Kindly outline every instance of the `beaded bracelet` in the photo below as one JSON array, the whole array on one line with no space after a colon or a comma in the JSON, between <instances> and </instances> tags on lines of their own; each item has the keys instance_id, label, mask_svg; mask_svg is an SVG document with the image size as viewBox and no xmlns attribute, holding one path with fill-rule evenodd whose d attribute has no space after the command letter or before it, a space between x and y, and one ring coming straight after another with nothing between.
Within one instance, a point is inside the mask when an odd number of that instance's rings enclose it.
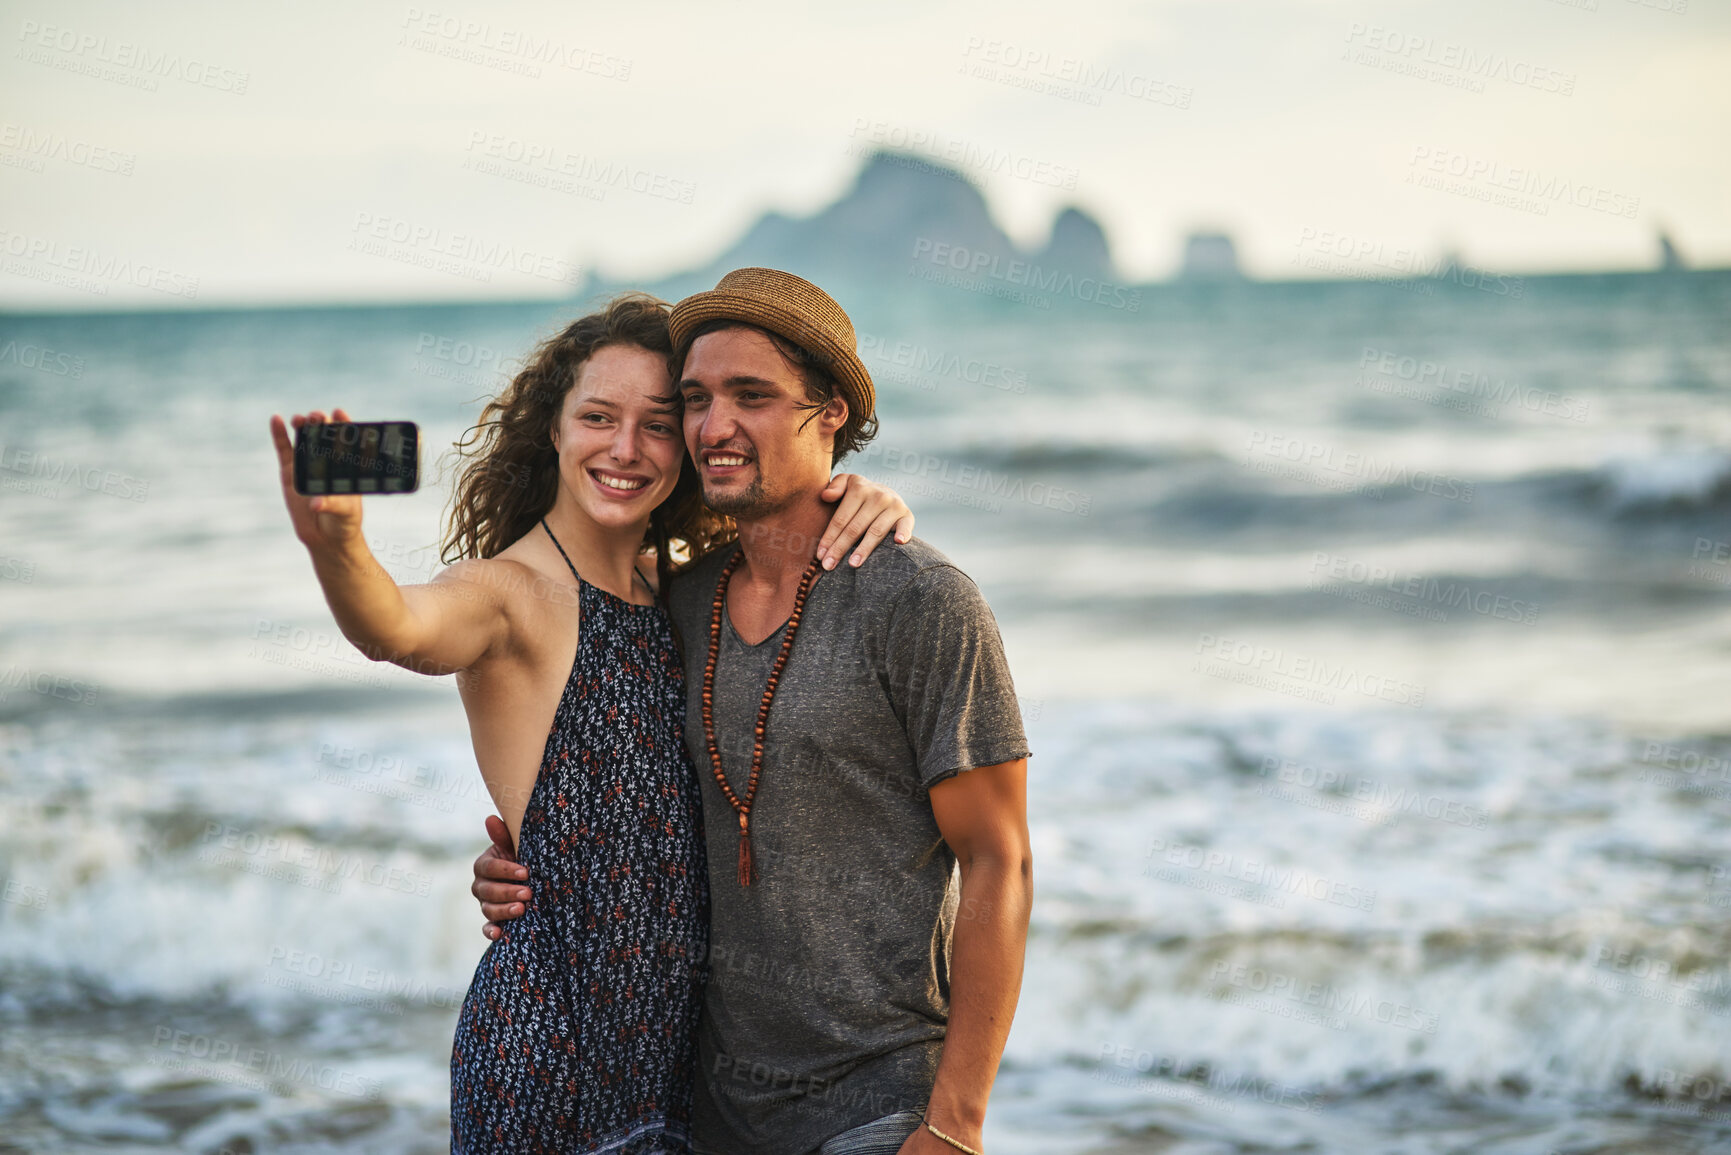
<instances>
[{"instance_id":1,"label":"beaded bracelet","mask_svg":"<svg viewBox=\"0 0 1731 1155\"><path fill-rule=\"evenodd\" d=\"M922 1120L927 1130L946 1143L955 1148L970 1155L983 1155L983 1153L940 1131L927 1120Z\"/></svg>"}]
</instances>

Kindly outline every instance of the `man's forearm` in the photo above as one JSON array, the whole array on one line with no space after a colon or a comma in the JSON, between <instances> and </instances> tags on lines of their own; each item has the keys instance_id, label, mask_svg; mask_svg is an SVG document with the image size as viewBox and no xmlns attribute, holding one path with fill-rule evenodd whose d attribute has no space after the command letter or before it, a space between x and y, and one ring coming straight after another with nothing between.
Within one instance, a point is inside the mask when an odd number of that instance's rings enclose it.
<instances>
[{"instance_id":1,"label":"man's forearm","mask_svg":"<svg viewBox=\"0 0 1731 1155\"><path fill-rule=\"evenodd\" d=\"M959 909L952 940L949 1024L932 1094L929 1116L941 1130L977 1137L1019 997L1032 895L1031 859L1012 851L963 862Z\"/></svg>"}]
</instances>

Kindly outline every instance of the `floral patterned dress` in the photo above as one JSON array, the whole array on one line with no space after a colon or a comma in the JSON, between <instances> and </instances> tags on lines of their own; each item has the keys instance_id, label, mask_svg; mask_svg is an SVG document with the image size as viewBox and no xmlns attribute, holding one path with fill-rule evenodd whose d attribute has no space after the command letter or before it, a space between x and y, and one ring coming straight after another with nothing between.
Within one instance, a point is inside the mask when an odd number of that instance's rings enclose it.
<instances>
[{"instance_id":1,"label":"floral patterned dress","mask_svg":"<svg viewBox=\"0 0 1731 1155\"><path fill-rule=\"evenodd\" d=\"M584 582L572 567L579 584L580 640L520 830L519 859L528 869L533 897L482 957L460 1013L451 1060L452 1154L688 1151L697 1026L706 975L708 894L699 787L683 739L685 701L683 671L666 612L658 605L638 606Z\"/></svg>"}]
</instances>

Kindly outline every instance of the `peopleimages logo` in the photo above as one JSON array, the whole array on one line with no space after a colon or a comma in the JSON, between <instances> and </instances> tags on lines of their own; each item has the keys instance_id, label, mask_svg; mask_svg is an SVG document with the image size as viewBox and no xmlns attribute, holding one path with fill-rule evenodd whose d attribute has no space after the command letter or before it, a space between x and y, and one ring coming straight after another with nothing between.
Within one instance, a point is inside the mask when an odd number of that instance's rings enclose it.
<instances>
[{"instance_id":1,"label":"peopleimages logo","mask_svg":"<svg viewBox=\"0 0 1731 1155\"><path fill-rule=\"evenodd\" d=\"M863 466L877 460L884 471L900 475L893 480L905 493L910 485L925 491L924 496L940 496L939 486L948 487L949 492L970 495L991 512L998 512L1003 502L1024 502L1029 505L1087 517L1091 511L1091 494L1042 481L1029 482L1020 476L912 450L873 442L862 451L858 462Z\"/></svg>"},{"instance_id":2,"label":"peopleimages logo","mask_svg":"<svg viewBox=\"0 0 1731 1155\"><path fill-rule=\"evenodd\" d=\"M1403 815L1424 817L1431 820L1474 829L1486 829L1490 813L1486 809L1405 786L1395 787L1358 774L1270 755L1265 756L1257 773L1287 786L1299 786L1326 796L1339 796L1334 800L1364 804L1367 810L1353 816L1392 826ZM1267 797L1270 791L1258 790Z\"/></svg>"},{"instance_id":3,"label":"peopleimages logo","mask_svg":"<svg viewBox=\"0 0 1731 1155\"><path fill-rule=\"evenodd\" d=\"M1194 90L1145 73L1027 47L997 39L969 35L963 49L962 74L1094 106L1101 105L1103 92L1182 110L1190 108Z\"/></svg>"},{"instance_id":4,"label":"peopleimages logo","mask_svg":"<svg viewBox=\"0 0 1731 1155\"><path fill-rule=\"evenodd\" d=\"M1588 402L1570 395L1549 391L1494 377L1476 368L1456 368L1443 363L1365 345L1359 361L1361 372L1356 383L1376 391L1424 398L1429 390L1460 394L1459 402L1446 398L1449 407L1493 417L1505 407L1515 406L1536 414L1583 422L1591 415ZM1370 369L1376 376L1367 378L1364 369Z\"/></svg>"},{"instance_id":5,"label":"peopleimages logo","mask_svg":"<svg viewBox=\"0 0 1731 1155\"><path fill-rule=\"evenodd\" d=\"M269 1093L282 1083L298 1084L353 1098L377 1101L383 1092L380 1082L347 1070L217 1036L198 1034L166 1025L155 1027L153 1051L146 1059L152 1065L202 1078L212 1078Z\"/></svg>"},{"instance_id":6,"label":"peopleimages logo","mask_svg":"<svg viewBox=\"0 0 1731 1155\"><path fill-rule=\"evenodd\" d=\"M1413 150L1405 183L1423 183L1426 175L1453 178L1468 186L1484 186L1481 192L1505 192L1529 197L1538 203L1539 215L1547 215L1549 203L1565 203L1579 208L1627 219L1635 219L1641 199L1587 182L1577 181L1528 166L1513 166L1494 159L1472 155L1441 147L1418 145ZM1425 186L1457 191L1440 184L1430 184Z\"/></svg>"},{"instance_id":7,"label":"peopleimages logo","mask_svg":"<svg viewBox=\"0 0 1731 1155\"><path fill-rule=\"evenodd\" d=\"M1043 267L1035 263L1019 259L1005 259L995 254L921 237L915 239L912 256L916 262L924 262L936 269L953 270L962 275L957 286L972 288L1002 286L1072 298L1078 301L1129 312L1139 312L1142 298L1141 292L1095 278ZM973 285L965 283L968 278L973 278Z\"/></svg>"},{"instance_id":8,"label":"peopleimages logo","mask_svg":"<svg viewBox=\"0 0 1731 1155\"><path fill-rule=\"evenodd\" d=\"M153 92L159 89L159 80L169 79L236 95L245 95L251 73L210 63L175 52L159 51L128 41L24 19L17 39L24 44L17 57L35 63L105 79Z\"/></svg>"},{"instance_id":9,"label":"peopleimages logo","mask_svg":"<svg viewBox=\"0 0 1731 1155\"><path fill-rule=\"evenodd\" d=\"M59 239L22 233L0 227L0 266L6 272L105 296L111 284L120 284L187 298L196 298L200 278L162 266L142 262L84 245L63 244Z\"/></svg>"},{"instance_id":10,"label":"peopleimages logo","mask_svg":"<svg viewBox=\"0 0 1731 1155\"><path fill-rule=\"evenodd\" d=\"M268 983L334 1001L353 1003L394 1014L401 1014L401 1003L454 1010L462 1006L467 988L430 984L423 979L400 976L395 972L328 957L313 952L273 945L266 966Z\"/></svg>"},{"instance_id":11,"label":"peopleimages logo","mask_svg":"<svg viewBox=\"0 0 1731 1155\"><path fill-rule=\"evenodd\" d=\"M582 268L562 259L470 233L460 233L395 216L358 211L346 249L481 281L492 281L493 271L507 271L567 284L579 284L583 276Z\"/></svg>"},{"instance_id":12,"label":"peopleimages logo","mask_svg":"<svg viewBox=\"0 0 1731 1155\"><path fill-rule=\"evenodd\" d=\"M1361 992L1337 988L1332 985L1252 965L1218 960L1210 969L1208 981L1216 985L1224 984L1237 989L1226 993L1222 1001L1276 1013L1288 1002L1316 1013L1318 1024L1343 1030L1348 1016L1429 1035L1436 1035L1441 1015L1426 1009ZM1243 991L1267 997L1262 999L1245 999Z\"/></svg>"},{"instance_id":13,"label":"peopleimages logo","mask_svg":"<svg viewBox=\"0 0 1731 1155\"><path fill-rule=\"evenodd\" d=\"M487 175L494 175L548 189L603 199L609 189L615 188L682 204L692 204L696 183L608 159L571 151L551 142L528 140L476 130L470 132L463 168Z\"/></svg>"},{"instance_id":14,"label":"peopleimages logo","mask_svg":"<svg viewBox=\"0 0 1731 1155\"><path fill-rule=\"evenodd\" d=\"M1080 169L1006 148L949 136L935 129L908 126L856 116L850 136L857 139L848 151L854 155L879 157L881 163L890 163L943 175L953 175L943 166L954 166L992 175L1012 177L1032 183L1067 189L1075 189ZM900 150L886 153L883 149Z\"/></svg>"},{"instance_id":15,"label":"peopleimages logo","mask_svg":"<svg viewBox=\"0 0 1731 1155\"><path fill-rule=\"evenodd\" d=\"M1245 466L1279 476L1307 478L1326 488L1353 491L1369 487L1372 495L1386 489L1407 489L1465 503L1472 502L1476 483L1461 478L1410 466L1356 451L1344 451L1335 446L1262 430L1252 430L1247 438ZM1262 463L1250 459L1250 453L1268 459Z\"/></svg>"},{"instance_id":16,"label":"peopleimages logo","mask_svg":"<svg viewBox=\"0 0 1731 1155\"><path fill-rule=\"evenodd\" d=\"M1149 844L1143 857L1163 861L1169 866L1217 875L1223 878L1256 886L1278 894L1283 893L1367 912L1373 912L1377 897L1376 890L1310 873L1302 868L1246 857L1241 858L1227 851L1155 838Z\"/></svg>"},{"instance_id":17,"label":"peopleimages logo","mask_svg":"<svg viewBox=\"0 0 1731 1155\"><path fill-rule=\"evenodd\" d=\"M897 340L862 332L858 337L860 355L886 363L888 367L879 374L897 382L929 391L934 390L942 379L1022 394L1028 391L1027 373L986 358L969 356L904 340Z\"/></svg>"},{"instance_id":18,"label":"peopleimages logo","mask_svg":"<svg viewBox=\"0 0 1731 1155\"><path fill-rule=\"evenodd\" d=\"M83 358L41 346L9 340L0 350L0 364L10 363L58 376L82 377L85 363Z\"/></svg>"},{"instance_id":19,"label":"peopleimages logo","mask_svg":"<svg viewBox=\"0 0 1731 1155\"><path fill-rule=\"evenodd\" d=\"M1314 1113L1322 1111L1324 1104L1317 1092L1278 1084L1247 1072L1230 1073L1208 1058L1160 1054L1127 1044L1106 1042L1101 1047L1096 1075L1118 1085L1140 1086L1151 1090L1163 1083L1174 1092L1189 1090L1208 1093L1213 1098L1205 1100L1216 1109L1221 1099L1247 1098L1269 1105ZM1128 1076L1118 1076L1105 1069L1111 1064L1132 1074Z\"/></svg>"},{"instance_id":20,"label":"peopleimages logo","mask_svg":"<svg viewBox=\"0 0 1731 1155\"><path fill-rule=\"evenodd\" d=\"M1335 692L1352 693L1402 706L1421 707L1427 692L1424 686L1280 648L1202 632L1194 649L1200 659L1191 670L1273 689L1291 685L1322 696L1316 699L1331 703Z\"/></svg>"},{"instance_id":21,"label":"peopleimages logo","mask_svg":"<svg viewBox=\"0 0 1731 1155\"><path fill-rule=\"evenodd\" d=\"M63 484L74 485L87 492L98 492L125 500L143 502L148 496L149 482L99 466L90 466L0 442L0 483L6 488L16 488L27 480L36 484L44 494L58 495L53 487Z\"/></svg>"},{"instance_id":22,"label":"peopleimages logo","mask_svg":"<svg viewBox=\"0 0 1731 1155\"><path fill-rule=\"evenodd\" d=\"M402 24L404 31L398 44L415 50L536 78L542 75L540 66L544 64L620 82L629 81L634 61L582 45L572 44L525 29L496 26L489 22L409 6Z\"/></svg>"},{"instance_id":23,"label":"peopleimages logo","mask_svg":"<svg viewBox=\"0 0 1731 1155\"><path fill-rule=\"evenodd\" d=\"M111 149L78 138L8 122L0 126L0 149L13 150L35 161L56 160L77 166L124 176L132 175L136 161L136 154Z\"/></svg>"},{"instance_id":24,"label":"peopleimages logo","mask_svg":"<svg viewBox=\"0 0 1731 1155\"><path fill-rule=\"evenodd\" d=\"M1383 591L1410 601L1389 603L1387 608L1402 606L1435 612L1415 615L1446 622L1448 609L1461 609L1489 618L1527 625L1536 623L1541 608L1534 602L1516 598L1465 581L1445 581L1389 565L1371 563L1318 551L1313 554L1309 588L1346 596L1351 600L1361 600L1348 586L1370 593Z\"/></svg>"},{"instance_id":25,"label":"peopleimages logo","mask_svg":"<svg viewBox=\"0 0 1731 1155\"><path fill-rule=\"evenodd\" d=\"M1318 271L1357 276L1382 272L1395 279L1427 278L1439 282L1449 282L1465 288L1521 300L1525 294L1525 281L1519 276L1494 273L1463 263L1453 256L1425 257L1409 247L1389 244L1374 238L1307 226L1301 229L1292 263Z\"/></svg>"},{"instance_id":26,"label":"peopleimages logo","mask_svg":"<svg viewBox=\"0 0 1731 1155\"><path fill-rule=\"evenodd\" d=\"M1576 80L1574 74L1544 67L1499 52L1482 50L1454 42L1353 21L1347 32L1346 60L1482 93L1486 80L1495 80L1562 96L1572 96Z\"/></svg>"},{"instance_id":27,"label":"peopleimages logo","mask_svg":"<svg viewBox=\"0 0 1731 1155\"><path fill-rule=\"evenodd\" d=\"M0 703L4 703L15 689L26 689L45 697L50 697L87 707L95 704L100 689L95 684L78 679L17 665L0 670Z\"/></svg>"},{"instance_id":28,"label":"peopleimages logo","mask_svg":"<svg viewBox=\"0 0 1731 1155\"><path fill-rule=\"evenodd\" d=\"M297 870L307 873L297 881L338 894L344 881L353 881L402 893L425 897L430 894L431 874L357 854L304 842L292 835L261 832L213 821L207 822L201 838L200 859L256 873L268 872L251 868L250 863L280 868L290 874ZM283 881L295 880L285 875Z\"/></svg>"}]
</instances>

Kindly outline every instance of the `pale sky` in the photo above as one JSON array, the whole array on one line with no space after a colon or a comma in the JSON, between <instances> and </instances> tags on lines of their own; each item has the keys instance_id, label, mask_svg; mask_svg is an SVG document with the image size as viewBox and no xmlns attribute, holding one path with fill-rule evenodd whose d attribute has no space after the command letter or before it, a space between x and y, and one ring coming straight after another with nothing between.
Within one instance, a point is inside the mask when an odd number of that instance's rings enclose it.
<instances>
[{"instance_id":1,"label":"pale sky","mask_svg":"<svg viewBox=\"0 0 1731 1155\"><path fill-rule=\"evenodd\" d=\"M1694 265L1731 263L1731 0L1148 0L1142 3L678 3L228 3L29 0L0 6L0 309L86 309L255 303L556 296L582 265L620 279L649 278L710 260L766 208L807 214L839 195L873 144L924 139L926 152L967 156L999 222L1022 243L1039 242L1059 208L1074 202L1101 217L1129 279L1169 276L1190 228L1230 231L1249 273L1274 279L1317 274L1292 258L1327 241L1361 253L1457 251L1474 265L1514 272L1651 266L1661 223ZM1375 254L1344 267L1378 274Z\"/></svg>"}]
</instances>

